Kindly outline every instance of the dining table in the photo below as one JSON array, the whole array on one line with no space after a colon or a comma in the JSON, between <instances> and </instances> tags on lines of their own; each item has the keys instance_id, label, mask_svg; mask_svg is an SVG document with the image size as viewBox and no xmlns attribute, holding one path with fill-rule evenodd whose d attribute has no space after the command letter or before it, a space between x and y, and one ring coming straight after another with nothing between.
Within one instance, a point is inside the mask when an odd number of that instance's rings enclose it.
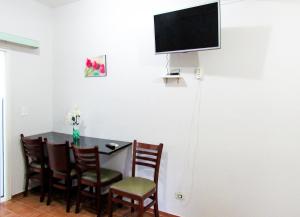
<instances>
[{"instance_id":1,"label":"dining table","mask_svg":"<svg viewBox=\"0 0 300 217\"><path fill-rule=\"evenodd\" d=\"M118 152L123 149L132 145L132 142L123 141L108 139L99 138L95 137L80 136L79 142L78 146L84 148L91 148L97 146L100 154L109 155ZM44 133L27 136L26 138L32 139L36 139L40 137L44 140L45 138L49 144L61 144L67 142L65 141L69 141L71 144L73 140L73 136L71 134L67 134L59 132L48 132ZM112 145L116 145L113 148Z\"/></svg>"}]
</instances>

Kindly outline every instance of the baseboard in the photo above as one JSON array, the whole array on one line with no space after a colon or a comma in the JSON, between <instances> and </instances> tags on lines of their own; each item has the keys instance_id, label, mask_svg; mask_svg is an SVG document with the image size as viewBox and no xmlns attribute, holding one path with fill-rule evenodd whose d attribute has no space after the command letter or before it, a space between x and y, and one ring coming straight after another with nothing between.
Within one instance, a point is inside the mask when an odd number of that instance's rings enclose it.
<instances>
[{"instance_id":1,"label":"baseboard","mask_svg":"<svg viewBox=\"0 0 300 217\"><path fill-rule=\"evenodd\" d=\"M168 213L160 211L159 212L160 217L181 217L179 216ZM154 214L153 209L151 209L147 211L147 213Z\"/></svg>"},{"instance_id":2,"label":"baseboard","mask_svg":"<svg viewBox=\"0 0 300 217\"><path fill-rule=\"evenodd\" d=\"M10 197L13 199L18 199L19 197L23 197L24 191L21 192L16 194L15 194ZM39 186L38 186L28 189L29 194L31 191L39 191Z\"/></svg>"},{"instance_id":3,"label":"baseboard","mask_svg":"<svg viewBox=\"0 0 300 217\"><path fill-rule=\"evenodd\" d=\"M21 193L18 193L14 195L13 194L11 198L13 199L17 199L23 196L24 192L19 192Z\"/></svg>"}]
</instances>

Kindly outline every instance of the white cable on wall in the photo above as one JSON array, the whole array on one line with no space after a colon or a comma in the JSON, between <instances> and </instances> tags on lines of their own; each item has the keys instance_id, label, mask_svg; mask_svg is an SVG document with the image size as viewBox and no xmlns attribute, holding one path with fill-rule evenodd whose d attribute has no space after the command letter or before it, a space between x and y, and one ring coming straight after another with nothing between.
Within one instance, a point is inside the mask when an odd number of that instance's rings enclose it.
<instances>
[{"instance_id":1,"label":"white cable on wall","mask_svg":"<svg viewBox=\"0 0 300 217\"><path fill-rule=\"evenodd\" d=\"M187 136L187 143L185 147L185 152L184 156L189 156L192 152L192 157L191 157L187 159L183 162L184 166L183 167L183 173L179 182L179 185L177 189L179 189L186 196L184 200L182 202L185 206L189 204L191 198L191 194L193 193L195 178L195 173L197 159L198 149L200 145L200 137L199 133L200 129L200 119L201 97L201 82L197 82L197 85L195 89L196 90L195 95L194 105L193 106L191 119L190 124L190 128L189 132ZM191 177L188 180L189 183L186 183L186 177ZM188 174L183 174L186 173Z\"/></svg>"},{"instance_id":2,"label":"white cable on wall","mask_svg":"<svg viewBox=\"0 0 300 217\"><path fill-rule=\"evenodd\" d=\"M169 54L166 54L166 64L167 76L169 73Z\"/></svg>"}]
</instances>

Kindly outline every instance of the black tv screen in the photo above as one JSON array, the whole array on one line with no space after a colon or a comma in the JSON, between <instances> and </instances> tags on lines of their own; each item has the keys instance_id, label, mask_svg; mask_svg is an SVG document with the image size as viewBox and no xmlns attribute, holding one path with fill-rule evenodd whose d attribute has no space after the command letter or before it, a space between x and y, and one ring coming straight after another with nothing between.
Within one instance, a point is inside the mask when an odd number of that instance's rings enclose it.
<instances>
[{"instance_id":1,"label":"black tv screen","mask_svg":"<svg viewBox=\"0 0 300 217\"><path fill-rule=\"evenodd\" d=\"M190 8L167 13L156 15L154 16L155 36L155 43L156 53L161 53L184 52L220 48L220 28L219 2L218 2L208 4Z\"/></svg>"}]
</instances>

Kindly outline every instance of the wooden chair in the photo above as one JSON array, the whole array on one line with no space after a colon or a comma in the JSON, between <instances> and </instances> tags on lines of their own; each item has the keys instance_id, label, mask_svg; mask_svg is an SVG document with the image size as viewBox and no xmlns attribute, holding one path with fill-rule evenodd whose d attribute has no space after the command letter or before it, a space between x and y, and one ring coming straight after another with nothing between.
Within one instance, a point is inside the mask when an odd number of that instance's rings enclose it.
<instances>
[{"instance_id":1,"label":"wooden chair","mask_svg":"<svg viewBox=\"0 0 300 217\"><path fill-rule=\"evenodd\" d=\"M70 149L69 142L67 141L63 144L47 144L48 155L49 161L50 174L49 179L49 189L48 194L47 205L50 205L52 199L53 189L54 188L60 189L65 191L66 201L67 202L66 211L69 212L71 204L71 198L72 182L76 177L76 171L72 166L70 160Z\"/></svg>"},{"instance_id":2,"label":"wooden chair","mask_svg":"<svg viewBox=\"0 0 300 217\"><path fill-rule=\"evenodd\" d=\"M21 134L21 142L23 149L25 160L26 171L25 172L25 185L24 196L28 196L28 190L29 182L30 178L32 180L39 181L40 183L40 202L43 202L45 197L45 189L47 181L47 175L48 171L46 161L44 149L45 143L42 139L41 137L37 139L31 139L25 138L23 134Z\"/></svg>"},{"instance_id":3,"label":"wooden chair","mask_svg":"<svg viewBox=\"0 0 300 217\"><path fill-rule=\"evenodd\" d=\"M98 147L90 148L79 148L73 145L72 147L76 164L76 168L78 179L78 187L76 203L76 208L75 212L79 213L80 209L81 197L83 196L95 199L96 203L97 216L100 217L101 207L101 188L108 186L118 181L122 180L122 174L119 172L110 169L100 168L99 154ZM89 191L85 189L89 187Z\"/></svg>"},{"instance_id":4,"label":"wooden chair","mask_svg":"<svg viewBox=\"0 0 300 217\"><path fill-rule=\"evenodd\" d=\"M112 204L113 202L122 204L131 207L132 212L137 208L139 212L137 217L142 217L145 212L154 205L154 213L155 217L159 217L158 200L157 192L158 184L159 170L163 144L155 145L140 143L138 143L135 139L133 149L132 172L132 177L123 180L114 184L110 187L108 211L109 217L112 217ZM147 167L154 169L154 177L153 181L148 179L136 176L136 171L135 169L136 165ZM150 203L144 207L144 201L149 198L152 199ZM127 200L123 200L123 198L131 199L131 203ZM134 202L137 201L137 204Z\"/></svg>"}]
</instances>

